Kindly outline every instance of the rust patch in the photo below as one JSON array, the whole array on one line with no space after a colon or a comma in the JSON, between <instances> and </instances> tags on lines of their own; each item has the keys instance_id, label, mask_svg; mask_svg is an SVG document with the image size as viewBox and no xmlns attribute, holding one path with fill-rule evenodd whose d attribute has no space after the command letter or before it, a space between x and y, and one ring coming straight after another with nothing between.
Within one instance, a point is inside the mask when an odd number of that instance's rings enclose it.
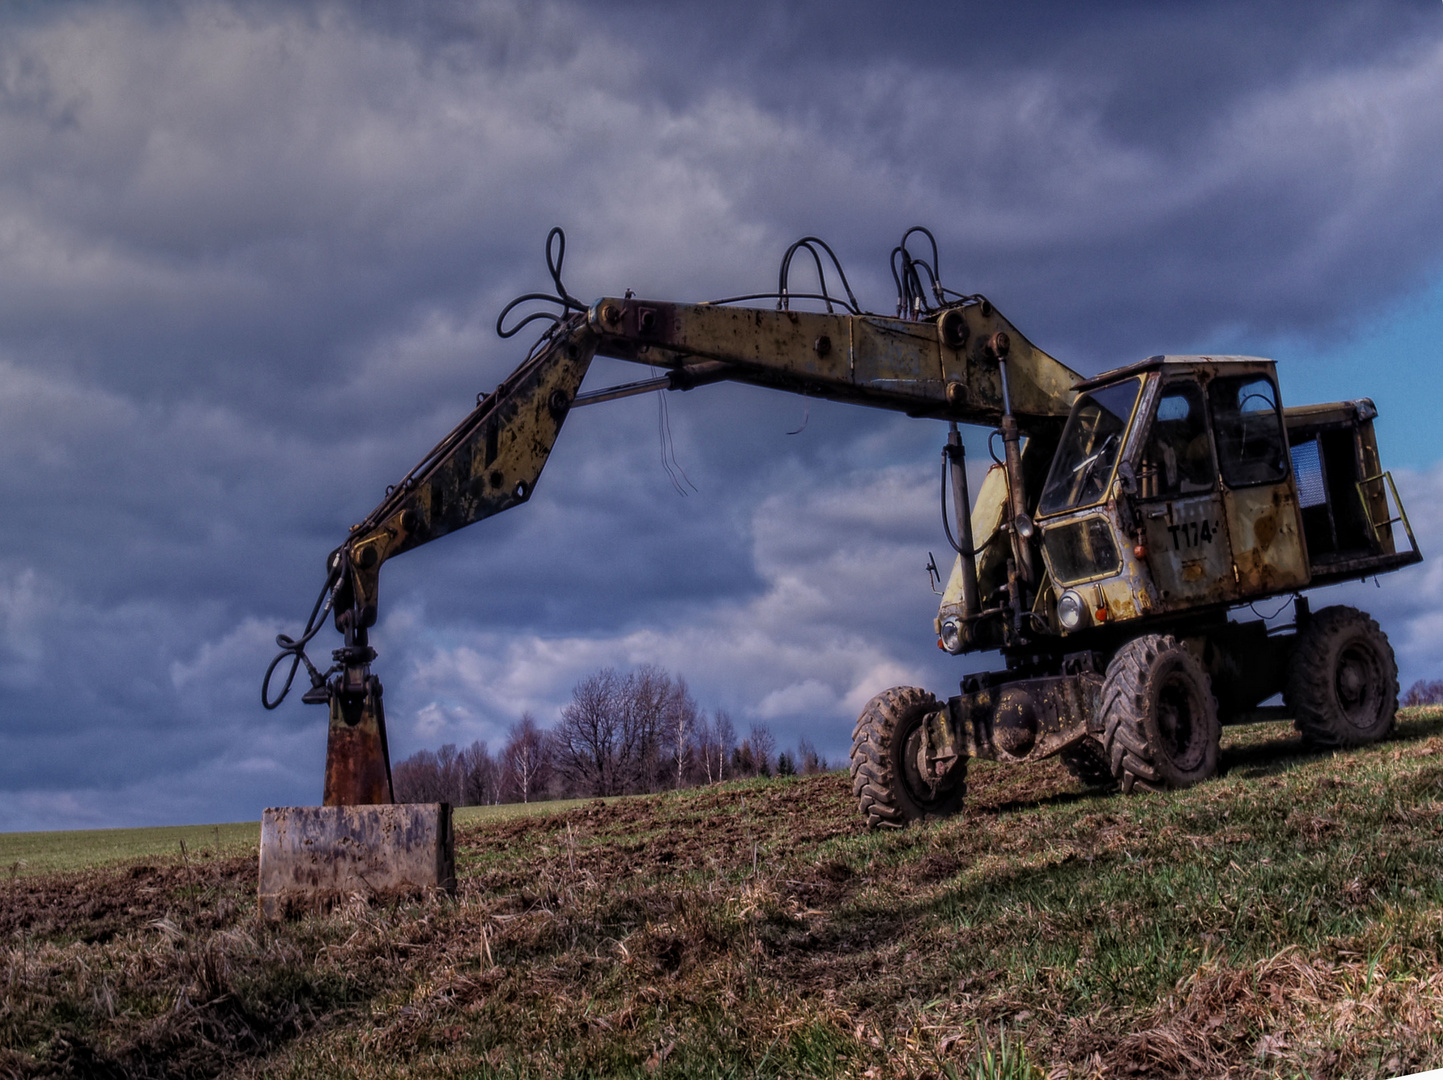
<instances>
[{"instance_id":1,"label":"rust patch","mask_svg":"<svg viewBox=\"0 0 1443 1080\"><path fill-rule=\"evenodd\" d=\"M1264 551L1270 548L1278 532L1278 525L1276 513L1268 513L1255 520L1253 527L1254 537L1259 547Z\"/></svg>"}]
</instances>

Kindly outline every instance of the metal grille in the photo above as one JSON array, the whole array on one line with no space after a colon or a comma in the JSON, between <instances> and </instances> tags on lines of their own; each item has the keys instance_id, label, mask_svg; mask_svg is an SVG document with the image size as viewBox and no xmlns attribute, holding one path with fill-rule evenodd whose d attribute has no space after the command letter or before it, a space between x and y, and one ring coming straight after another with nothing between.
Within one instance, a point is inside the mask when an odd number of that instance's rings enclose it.
<instances>
[{"instance_id":1,"label":"metal grille","mask_svg":"<svg viewBox=\"0 0 1443 1080\"><path fill-rule=\"evenodd\" d=\"M1292 463L1296 482L1300 508L1307 508L1326 504L1328 500L1324 482L1318 441L1315 439L1292 446L1291 451Z\"/></svg>"}]
</instances>

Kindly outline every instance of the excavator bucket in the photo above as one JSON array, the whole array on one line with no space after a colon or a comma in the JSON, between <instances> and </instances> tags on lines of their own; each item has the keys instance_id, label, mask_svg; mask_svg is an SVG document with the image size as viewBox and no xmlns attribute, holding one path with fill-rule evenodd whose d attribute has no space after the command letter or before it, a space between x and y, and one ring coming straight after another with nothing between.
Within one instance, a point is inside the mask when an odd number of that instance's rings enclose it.
<instances>
[{"instance_id":1,"label":"excavator bucket","mask_svg":"<svg viewBox=\"0 0 1443 1080\"><path fill-rule=\"evenodd\" d=\"M353 896L386 900L418 895L430 890L455 891L454 847L449 803L267 808L263 814L259 872L259 906L262 917L273 918L324 909Z\"/></svg>"},{"instance_id":2,"label":"excavator bucket","mask_svg":"<svg viewBox=\"0 0 1443 1080\"><path fill-rule=\"evenodd\" d=\"M260 850L258 901L261 914L267 918L324 909L354 895L372 899L394 899L434 890L455 891L454 844L449 803L394 804L379 683L362 698L348 700L338 693L331 696L323 806L268 808L263 815Z\"/></svg>"}]
</instances>

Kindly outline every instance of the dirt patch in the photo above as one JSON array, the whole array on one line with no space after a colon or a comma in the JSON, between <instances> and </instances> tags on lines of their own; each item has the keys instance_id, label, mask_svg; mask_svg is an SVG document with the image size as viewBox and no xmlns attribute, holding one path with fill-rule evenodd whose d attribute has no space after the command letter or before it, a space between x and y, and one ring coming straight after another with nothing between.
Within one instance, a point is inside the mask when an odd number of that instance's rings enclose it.
<instances>
[{"instance_id":1,"label":"dirt patch","mask_svg":"<svg viewBox=\"0 0 1443 1080\"><path fill-rule=\"evenodd\" d=\"M237 913L236 894L255 887L257 869L254 857L237 857L170 866L145 863L120 868L19 878L0 883L0 938L20 936L32 939L77 939L89 943L103 943L122 932L143 930L158 920L183 911L199 930L213 930L229 924Z\"/></svg>"}]
</instances>

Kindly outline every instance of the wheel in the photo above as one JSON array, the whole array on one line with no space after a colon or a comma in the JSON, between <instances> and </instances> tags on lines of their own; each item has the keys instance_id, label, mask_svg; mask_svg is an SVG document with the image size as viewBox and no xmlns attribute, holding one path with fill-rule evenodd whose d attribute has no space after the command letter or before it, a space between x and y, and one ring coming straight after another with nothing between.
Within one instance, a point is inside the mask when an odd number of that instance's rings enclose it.
<instances>
[{"instance_id":1,"label":"wheel","mask_svg":"<svg viewBox=\"0 0 1443 1080\"><path fill-rule=\"evenodd\" d=\"M966 757L962 757L935 787L924 779L917 760L922 748L922 724L940 708L934 695L914 687L896 687L879 694L868 703L854 728L851 767L854 793L869 828L905 826L908 822L932 816L947 816L960 811L965 795Z\"/></svg>"},{"instance_id":2,"label":"wheel","mask_svg":"<svg viewBox=\"0 0 1443 1080\"><path fill-rule=\"evenodd\" d=\"M1115 781L1107 754L1099 741L1089 736L1064 748L1059 754L1059 759L1071 775L1085 786L1094 787L1112 786Z\"/></svg>"},{"instance_id":3,"label":"wheel","mask_svg":"<svg viewBox=\"0 0 1443 1080\"><path fill-rule=\"evenodd\" d=\"M1394 726L1398 695L1397 668L1392 648L1376 621L1357 609L1339 605L1317 611L1295 640L1284 695L1286 704L1293 710L1296 727L1308 742L1323 747L1355 746L1378 741L1390 734Z\"/></svg>"},{"instance_id":4,"label":"wheel","mask_svg":"<svg viewBox=\"0 0 1443 1080\"><path fill-rule=\"evenodd\" d=\"M1209 678L1194 655L1169 635L1144 635L1125 644L1109 663L1101 695L1104 724L1103 744L1111 772L1126 794L1138 786L1152 791L1186 788L1216 774L1219 756L1220 722Z\"/></svg>"}]
</instances>

